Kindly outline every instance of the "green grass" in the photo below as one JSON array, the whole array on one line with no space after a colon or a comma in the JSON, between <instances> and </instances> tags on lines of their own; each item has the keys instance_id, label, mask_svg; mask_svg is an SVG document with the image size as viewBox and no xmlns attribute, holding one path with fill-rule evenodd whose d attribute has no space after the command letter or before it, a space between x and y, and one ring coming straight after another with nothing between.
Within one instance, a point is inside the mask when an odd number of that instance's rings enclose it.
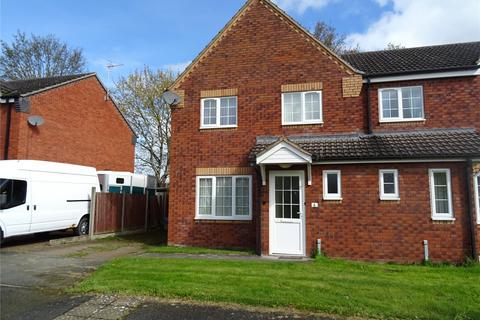
<instances>
[{"instance_id":1,"label":"green grass","mask_svg":"<svg viewBox=\"0 0 480 320\"><path fill-rule=\"evenodd\" d=\"M152 246L148 248L147 252L154 253L177 254L204 254L227 255L252 255L254 251L250 250L242 250L220 249L215 249L196 247L187 247L165 246Z\"/></svg>"},{"instance_id":2,"label":"green grass","mask_svg":"<svg viewBox=\"0 0 480 320\"><path fill-rule=\"evenodd\" d=\"M75 287L74 292L91 292L157 296L165 298L176 298L267 307L292 308L300 310L361 317L388 319L392 318L413 319L480 319L480 266L461 267L449 266L411 266L352 262L319 258L312 262L245 261L230 260L136 258L121 258L104 265L89 278Z\"/></svg>"}]
</instances>

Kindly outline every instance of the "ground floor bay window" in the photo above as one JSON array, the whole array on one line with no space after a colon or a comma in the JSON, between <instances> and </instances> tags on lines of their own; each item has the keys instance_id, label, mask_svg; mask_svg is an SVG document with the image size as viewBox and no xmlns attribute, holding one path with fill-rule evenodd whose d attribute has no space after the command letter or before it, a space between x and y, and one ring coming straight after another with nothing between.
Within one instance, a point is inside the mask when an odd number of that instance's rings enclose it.
<instances>
[{"instance_id":1,"label":"ground floor bay window","mask_svg":"<svg viewBox=\"0 0 480 320\"><path fill-rule=\"evenodd\" d=\"M196 219L223 220L250 220L252 209L252 183L251 176L198 176L196 180Z\"/></svg>"}]
</instances>

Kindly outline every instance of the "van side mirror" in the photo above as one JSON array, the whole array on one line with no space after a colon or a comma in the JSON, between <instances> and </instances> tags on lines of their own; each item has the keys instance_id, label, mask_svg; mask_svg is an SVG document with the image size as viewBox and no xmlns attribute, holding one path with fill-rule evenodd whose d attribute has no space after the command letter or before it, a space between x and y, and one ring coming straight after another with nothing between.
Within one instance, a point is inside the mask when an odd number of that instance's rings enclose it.
<instances>
[{"instance_id":1,"label":"van side mirror","mask_svg":"<svg viewBox=\"0 0 480 320\"><path fill-rule=\"evenodd\" d=\"M7 194L0 194L0 209L4 209L5 206L7 202Z\"/></svg>"}]
</instances>

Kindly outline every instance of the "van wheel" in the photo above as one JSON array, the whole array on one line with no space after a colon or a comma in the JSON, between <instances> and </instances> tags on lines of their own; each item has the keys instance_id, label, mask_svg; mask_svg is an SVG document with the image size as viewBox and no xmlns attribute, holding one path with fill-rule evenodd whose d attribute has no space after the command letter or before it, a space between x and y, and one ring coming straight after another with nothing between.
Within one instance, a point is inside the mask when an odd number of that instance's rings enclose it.
<instances>
[{"instance_id":1,"label":"van wheel","mask_svg":"<svg viewBox=\"0 0 480 320\"><path fill-rule=\"evenodd\" d=\"M75 233L77 236L88 235L89 231L89 220L87 216L83 216L75 229Z\"/></svg>"}]
</instances>

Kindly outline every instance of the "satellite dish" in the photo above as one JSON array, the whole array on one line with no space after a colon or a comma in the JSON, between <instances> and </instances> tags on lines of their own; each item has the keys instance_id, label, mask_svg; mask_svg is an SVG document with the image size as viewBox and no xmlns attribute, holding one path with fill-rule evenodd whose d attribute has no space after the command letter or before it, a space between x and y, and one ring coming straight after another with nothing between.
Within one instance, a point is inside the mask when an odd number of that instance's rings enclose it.
<instances>
[{"instance_id":1,"label":"satellite dish","mask_svg":"<svg viewBox=\"0 0 480 320\"><path fill-rule=\"evenodd\" d=\"M163 93L162 98L165 103L171 106L176 105L180 103L181 99L178 95L168 90Z\"/></svg>"},{"instance_id":2,"label":"satellite dish","mask_svg":"<svg viewBox=\"0 0 480 320\"><path fill-rule=\"evenodd\" d=\"M34 115L30 116L29 116L27 120L29 124L36 127L37 126L41 126L44 122L44 121L43 117Z\"/></svg>"}]
</instances>

